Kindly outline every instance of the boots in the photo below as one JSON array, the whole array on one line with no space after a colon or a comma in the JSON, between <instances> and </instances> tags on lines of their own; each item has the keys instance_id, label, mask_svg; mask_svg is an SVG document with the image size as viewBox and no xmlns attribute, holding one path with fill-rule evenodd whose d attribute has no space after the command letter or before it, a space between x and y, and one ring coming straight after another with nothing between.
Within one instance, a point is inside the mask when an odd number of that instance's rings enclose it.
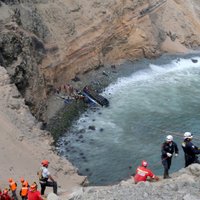
<instances>
[{"instance_id":1,"label":"boots","mask_svg":"<svg viewBox=\"0 0 200 200\"><path fill-rule=\"evenodd\" d=\"M166 169L165 168L163 178L166 179L167 179L171 178L168 173L168 170Z\"/></svg>"}]
</instances>

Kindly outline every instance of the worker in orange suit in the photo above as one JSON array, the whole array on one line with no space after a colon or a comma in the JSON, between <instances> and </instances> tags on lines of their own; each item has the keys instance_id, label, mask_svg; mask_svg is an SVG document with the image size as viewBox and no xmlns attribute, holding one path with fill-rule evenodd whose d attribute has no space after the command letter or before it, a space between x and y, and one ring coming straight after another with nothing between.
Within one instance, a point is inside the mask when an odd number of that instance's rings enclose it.
<instances>
[{"instance_id":1,"label":"worker in orange suit","mask_svg":"<svg viewBox=\"0 0 200 200\"><path fill-rule=\"evenodd\" d=\"M12 193L12 197L14 200L18 200L16 193L17 187L17 183L11 178L9 178L8 182L9 180L9 187Z\"/></svg>"},{"instance_id":2,"label":"worker in orange suit","mask_svg":"<svg viewBox=\"0 0 200 200\"><path fill-rule=\"evenodd\" d=\"M23 179L25 178L21 178L20 180L22 184L21 190L20 191L20 195L22 199L23 200L27 200L28 196L27 198L28 194L29 185L28 182Z\"/></svg>"},{"instance_id":3,"label":"worker in orange suit","mask_svg":"<svg viewBox=\"0 0 200 200\"><path fill-rule=\"evenodd\" d=\"M20 180L22 186L25 185L28 187L29 187L29 185L28 181L27 181L22 177Z\"/></svg>"},{"instance_id":4,"label":"worker in orange suit","mask_svg":"<svg viewBox=\"0 0 200 200\"><path fill-rule=\"evenodd\" d=\"M135 183L141 182L141 181L145 182L147 179L149 177L156 180L157 182L159 179L159 178L153 174L153 172L149 169L147 168L148 164L147 161L143 160L141 164L141 166L137 167L135 177L134 175L134 179Z\"/></svg>"}]
</instances>

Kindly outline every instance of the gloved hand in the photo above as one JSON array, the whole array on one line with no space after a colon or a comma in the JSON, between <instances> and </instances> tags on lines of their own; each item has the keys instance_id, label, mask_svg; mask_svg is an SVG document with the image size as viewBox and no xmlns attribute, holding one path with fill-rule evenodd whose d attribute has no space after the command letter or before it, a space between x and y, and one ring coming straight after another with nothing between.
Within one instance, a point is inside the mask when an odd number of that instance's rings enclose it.
<instances>
[{"instance_id":1,"label":"gloved hand","mask_svg":"<svg viewBox=\"0 0 200 200\"><path fill-rule=\"evenodd\" d=\"M175 156L176 157L179 155L176 153Z\"/></svg>"},{"instance_id":2,"label":"gloved hand","mask_svg":"<svg viewBox=\"0 0 200 200\"><path fill-rule=\"evenodd\" d=\"M171 157L172 155L173 154L166 152L168 153L166 153L168 157Z\"/></svg>"}]
</instances>

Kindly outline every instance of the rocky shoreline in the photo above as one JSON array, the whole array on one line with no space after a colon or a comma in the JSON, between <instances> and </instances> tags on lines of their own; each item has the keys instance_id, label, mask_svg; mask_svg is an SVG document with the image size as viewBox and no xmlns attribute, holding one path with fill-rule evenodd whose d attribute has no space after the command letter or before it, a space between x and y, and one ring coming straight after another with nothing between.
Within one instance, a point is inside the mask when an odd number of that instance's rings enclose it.
<instances>
[{"instance_id":1,"label":"rocky shoreline","mask_svg":"<svg viewBox=\"0 0 200 200\"><path fill-rule=\"evenodd\" d=\"M50 97L47 104L48 105L47 110L47 125L46 129L51 132L55 140L57 140L60 134L61 135L63 134L62 133L66 132L73 122L74 120L78 119L78 118L82 112L87 109L88 105L81 100L73 100L68 103L65 103L64 99L61 98L56 95L56 93L53 93ZM73 88L74 88L80 91L82 90L84 86L89 85L91 85L94 89L100 93L102 92L104 88L108 86L111 82L115 81L120 75L120 73L123 69L120 65L120 64L116 65L112 65L102 66L95 70L92 70L84 74L77 76L78 81L71 80L71 81L67 83L73 86Z\"/></svg>"}]
</instances>

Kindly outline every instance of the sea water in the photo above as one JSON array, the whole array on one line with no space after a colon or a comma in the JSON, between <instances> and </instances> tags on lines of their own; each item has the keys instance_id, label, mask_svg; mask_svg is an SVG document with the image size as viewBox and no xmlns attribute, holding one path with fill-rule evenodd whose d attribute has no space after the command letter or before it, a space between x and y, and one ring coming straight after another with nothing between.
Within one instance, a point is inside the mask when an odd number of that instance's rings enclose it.
<instances>
[{"instance_id":1,"label":"sea water","mask_svg":"<svg viewBox=\"0 0 200 200\"><path fill-rule=\"evenodd\" d=\"M142 160L147 160L149 164L149 168L157 175L163 175L163 167L161 163L161 146L168 134L172 135L179 148L179 157L173 157L170 173L174 172L184 167L184 157L181 145L183 138L182 136L185 131L191 131L196 137L200 136L200 56L196 55L180 56L164 56L155 60L143 60L137 63L125 63L123 67L124 73L115 81L108 86L102 94L110 101L110 106L107 108L89 109L80 116L79 120L74 123L69 132L61 138L58 143L60 154L64 156L68 159L79 169L79 173L88 176L91 185L103 185L112 184L127 178L135 172L136 167L140 164ZM200 145L199 140L194 138L194 144ZM141 70L134 70L138 65Z\"/></svg>"}]
</instances>

